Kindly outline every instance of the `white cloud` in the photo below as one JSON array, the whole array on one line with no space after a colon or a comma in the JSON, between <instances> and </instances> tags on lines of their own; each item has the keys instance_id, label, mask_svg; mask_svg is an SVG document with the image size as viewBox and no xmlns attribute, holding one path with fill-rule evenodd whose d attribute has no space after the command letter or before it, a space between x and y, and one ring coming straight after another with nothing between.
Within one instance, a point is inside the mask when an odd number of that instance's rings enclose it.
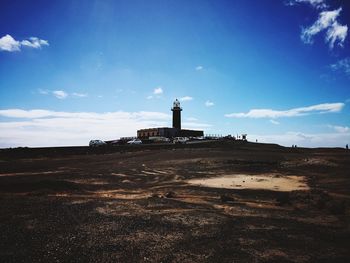
<instances>
[{"instance_id":1,"label":"white cloud","mask_svg":"<svg viewBox=\"0 0 350 263\"><path fill-rule=\"evenodd\" d=\"M46 110L38 109L33 110L11 109L6 110L0 110L0 116L11 118L25 118L29 119L50 118L56 117L69 118L96 119L107 120L115 118L128 117L136 118L144 120L147 119L164 119L162 120L168 119L170 115L162 113L156 112L147 112L143 111L132 113L119 111L117 112L98 113L90 112L63 112Z\"/></svg>"},{"instance_id":2,"label":"white cloud","mask_svg":"<svg viewBox=\"0 0 350 263\"><path fill-rule=\"evenodd\" d=\"M291 5L291 6L302 3L306 3L309 4L314 7L318 9L324 9L328 7L327 3L326 5L326 0L291 0L287 2L287 5Z\"/></svg>"},{"instance_id":3,"label":"white cloud","mask_svg":"<svg viewBox=\"0 0 350 263\"><path fill-rule=\"evenodd\" d=\"M182 123L183 129L187 129L202 130L207 130L211 128L213 126L210 124L199 122L197 118L192 117L188 117L185 122Z\"/></svg>"},{"instance_id":4,"label":"white cloud","mask_svg":"<svg viewBox=\"0 0 350 263\"><path fill-rule=\"evenodd\" d=\"M64 91L60 90L56 90L52 92L55 97L59 99L64 99L69 95Z\"/></svg>"},{"instance_id":5,"label":"white cloud","mask_svg":"<svg viewBox=\"0 0 350 263\"><path fill-rule=\"evenodd\" d=\"M158 95L163 94L163 90L162 87L158 87L154 89L153 94Z\"/></svg>"},{"instance_id":6,"label":"white cloud","mask_svg":"<svg viewBox=\"0 0 350 263\"><path fill-rule=\"evenodd\" d=\"M32 48L40 48L43 46L48 46L49 44L47 40L43 40L36 37L31 37L27 39L20 41L15 40L11 35L8 34L0 38L0 50L7 51L9 52L20 51L22 46L24 46Z\"/></svg>"},{"instance_id":7,"label":"white cloud","mask_svg":"<svg viewBox=\"0 0 350 263\"><path fill-rule=\"evenodd\" d=\"M41 48L43 46L48 46L49 44L47 40L43 40L36 37L30 37L29 40L25 40L21 41L21 45L24 46L25 46L38 49L39 48Z\"/></svg>"},{"instance_id":8,"label":"white cloud","mask_svg":"<svg viewBox=\"0 0 350 263\"><path fill-rule=\"evenodd\" d=\"M311 44L313 43L313 37L317 34L324 30L327 30L326 33L325 41L329 43L330 48L333 48L336 41L338 42L338 45L343 46L343 44L347 35L348 28L347 25L342 25L338 23L337 19L342 9L341 7L337 9L332 11L322 11L319 16L316 22L312 25L302 30L301 38L304 43Z\"/></svg>"},{"instance_id":9,"label":"white cloud","mask_svg":"<svg viewBox=\"0 0 350 263\"><path fill-rule=\"evenodd\" d=\"M163 94L164 91L163 91L162 87L158 86L160 87L156 87L153 91L152 95L147 96L146 99L150 100L151 99L160 99L162 94Z\"/></svg>"},{"instance_id":10,"label":"white cloud","mask_svg":"<svg viewBox=\"0 0 350 263\"><path fill-rule=\"evenodd\" d=\"M143 111L137 112L125 112L121 111L101 113L89 112L62 112L39 109L32 110L10 109L5 110L0 110L0 116L11 119L0 122L0 147L32 146L30 147L47 146L80 145L87 145L90 139L101 139L106 140L115 139L122 136L135 136L137 129L152 127L167 126L172 117L168 114L157 112L147 112ZM16 118L25 119L20 121Z\"/></svg>"},{"instance_id":11,"label":"white cloud","mask_svg":"<svg viewBox=\"0 0 350 263\"><path fill-rule=\"evenodd\" d=\"M86 97L89 95L85 93L78 93L74 92L73 91L72 96L79 97Z\"/></svg>"},{"instance_id":12,"label":"white cloud","mask_svg":"<svg viewBox=\"0 0 350 263\"><path fill-rule=\"evenodd\" d=\"M342 133L346 133L350 131L350 128L346 126L345 127L343 126L334 126L334 128L337 132Z\"/></svg>"},{"instance_id":13,"label":"white cloud","mask_svg":"<svg viewBox=\"0 0 350 263\"><path fill-rule=\"evenodd\" d=\"M279 125L280 123L277 121L273 119L268 120L271 121L269 122L275 125Z\"/></svg>"},{"instance_id":14,"label":"white cloud","mask_svg":"<svg viewBox=\"0 0 350 263\"><path fill-rule=\"evenodd\" d=\"M16 51L20 51L20 42L15 40L11 35L8 34L0 38L0 50L11 52Z\"/></svg>"},{"instance_id":15,"label":"white cloud","mask_svg":"<svg viewBox=\"0 0 350 263\"><path fill-rule=\"evenodd\" d=\"M346 126L329 125L328 125L328 127L335 130L336 132L341 133L346 133L350 132L350 128Z\"/></svg>"},{"instance_id":16,"label":"white cloud","mask_svg":"<svg viewBox=\"0 0 350 263\"><path fill-rule=\"evenodd\" d=\"M341 71L345 73L346 75L350 77L350 57L348 57L343 59L342 59L333 64L330 65L331 69L334 71Z\"/></svg>"},{"instance_id":17,"label":"white cloud","mask_svg":"<svg viewBox=\"0 0 350 263\"><path fill-rule=\"evenodd\" d=\"M270 118L275 119L273 118L290 117L301 116L318 113L324 113L337 112L341 111L345 104L343 103L323 103L325 104L312 105L312 106L296 108L291 109L282 111L278 110L266 109L252 109L246 113L235 113L225 114L225 117L234 118Z\"/></svg>"},{"instance_id":18,"label":"white cloud","mask_svg":"<svg viewBox=\"0 0 350 263\"><path fill-rule=\"evenodd\" d=\"M276 143L285 146L298 145L298 147L344 147L350 140L350 132L340 133L318 133L314 134L298 132L289 132L281 134L270 134L266 135L252 134L248 134L248 138L256 139L260 142L267 143Z\"/></svg>"},{"instance_id":19,"label":"white cloud","mask_svg":"<svg viewBox=\"0 0 350 263\"><path fill-rule=\"evenodd\" d=\"M185 96L179 99L179 100L183 102L188 101L192 101L193 99L194 98L189 96Z\"/></svg>"},{"instance_id":20,"label":"white cloud","mask_svg":"<svg viewBox=\"0 0 350 263\"><path fill-rule=\"evenodd\" d=\"M200 71L203 70L203 66L200 65L195 68L196 71Z\"/></svg>"},{"instance_id":21,"label":"white cloud","mask_svg":"<svg viewBox=\"0 0 350 263\"><path fill-rule=\"evenodd\" d=\"M340 25L338 22L334 22L332 26L327 30L326 37L326 41L328 41L331 48L333 48L336 41L338 40L338 42L339 46L343 47L343 44L347 35L348 28L347 25Z\"/></svg>"},{"instance_id":22,"label":"white cloud","mask_svg":"<svg viewBox=\"0 0 350 263\"><path fill-rule=\"evenodd\" d=\"M81 98L86 97L88 97L88 94L84 93L79 93L75 92L71 93L70 94L62 90L57 90L53 91L41 89L38 89L38 93L42 95L46 95L51 94L55 96L56 98L60 99L64 99L68 97L69 96ZM102 98L102 95L97 96L100 98Z\"/></svg>"},{"instance_id":23,"label":"white cloud","mask_svg":"<svg viewBox=\"0 0 350 263\"><path fill-rule=\"evenodd\" d=\"M214 103L208 100L205 102L205 106L207 107L211 107L215 105Z\"/></svg>"},{"instance_id":24,"label":"white cloud","mask_svg":"<svg viewBox=\"0 0 350 263\"><path fill-rule=\"evenodd\" d=\"M49 90L39 89L38 90L39 94L46 95L48 95L49 94Z\"/></svg>"}]
</instances>

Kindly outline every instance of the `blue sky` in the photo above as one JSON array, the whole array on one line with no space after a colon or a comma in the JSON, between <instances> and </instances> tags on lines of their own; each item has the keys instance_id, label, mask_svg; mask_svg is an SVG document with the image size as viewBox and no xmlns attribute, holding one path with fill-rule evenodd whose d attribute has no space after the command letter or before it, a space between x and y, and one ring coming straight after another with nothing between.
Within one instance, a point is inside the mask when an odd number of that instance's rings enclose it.
<instances>
[{"instance_id":1,"label":"blue sky","mask_svg":"<svg viewBox=\"0 0 350 263\"><path fill-rule=\"evenodd\" d=\"M349 105L350 101L350 45L348 28L350 24L350 4L346 1L306 0L226 1L160 1L65 0L59 1L29 1L3 0L0 14L0 147L31 146L86 145L90 139L115 139L121 136L134 136L139 128L171 126L171 115L170 108L174 99L179 98L182 102L183 127L203 130L208 134L233 134L248 133L248 139L264 142L274 142L289 146L293 144L310 147L325 146L343 146L350 141Z\"/></svg>"}]
</instances>

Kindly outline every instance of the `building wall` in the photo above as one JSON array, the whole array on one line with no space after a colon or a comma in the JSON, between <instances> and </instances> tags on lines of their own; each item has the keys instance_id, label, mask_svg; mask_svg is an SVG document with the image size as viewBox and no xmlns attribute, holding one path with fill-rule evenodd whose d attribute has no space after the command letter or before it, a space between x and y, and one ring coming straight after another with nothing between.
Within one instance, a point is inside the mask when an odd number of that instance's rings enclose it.
<instances>
[{"instance_id":1,"label":"building wall","mask_svg":"<svg viewBox=\"0 0 350 263\"><path fill-rule=\"evenodd\" d=\"M174 128L159 128L159 130L160 136L169 138L176 137L177 133L178 133L178 129Z\"/></svg>"},{"instance_id":2,"label":"building wall","mask_svg":"<svg viewBox=\"0 0 350 263\"><path fill-rule=\"evenodd\" d=\"M137 131L137 137L143 139L145 139L151 137L157 137L157 136L170 138L175 137L197 137L202 136L204 135L203 131L191 130L179 130L175 128L161 127L163 128L158 128L142 129Z\"/></svg>"},{"instance_id":3,"label":"building wall","mask_svg":"<svg viewBox=\"0 0 350 263\"><path fill-rule=\"evenodd\" d=\"M140 138L147 138L157 136L161 136L159 132L159 128L149 128L151 129L146 129L138 130L137 133L137 137Z\"/></svg>"},{"instance_id":4,"label":"building wall","mask_svg":"<svg viewBox=\"0 0 350 263\"><path fill-rule=\"evenodd\" d=\"M178 136L183 137L197 137L204 136L204 132L199 130L184 130L184 129L179 131Z\"/></svg>"},{"instance_id":5,"label":"building wall","mask_svg":"<svg viewBox=\"0 0 350 263\"><path fill-rule=\"evenodd\" d=\"M142 129L137 131L137 136L138 138L142 138L157 137L157 136L171 138L171 137L175 137L178 133L178 130L174 128L162 127L160 128L156 128Z\"/></svg>"}]
</instances>

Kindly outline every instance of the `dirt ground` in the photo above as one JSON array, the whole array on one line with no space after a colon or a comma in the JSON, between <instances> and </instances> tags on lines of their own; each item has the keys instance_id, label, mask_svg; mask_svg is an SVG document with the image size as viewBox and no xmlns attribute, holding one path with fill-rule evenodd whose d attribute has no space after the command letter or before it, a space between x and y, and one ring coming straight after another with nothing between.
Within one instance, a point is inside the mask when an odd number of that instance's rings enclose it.
<instances>
[{"instance_id":1,"label":"dirt ground","mask_svg":"<svg viewBox=\"0 0 350 263\"><path fill-rule=\"evenodd\" d=\"M350 262L350 152L343 149L320 149L286 148L275 145L235 142L209 142L197 144L156 146L136 145L93 150L85 147L0 150L0 262L232 262ZM278 187L271 189L244 187L244 181L232 189L189 184L189 180L236 175L255 178L260 175L276 177L300 177L307 187L303 190L279 191Z\"/></svg>"}]
</instances>

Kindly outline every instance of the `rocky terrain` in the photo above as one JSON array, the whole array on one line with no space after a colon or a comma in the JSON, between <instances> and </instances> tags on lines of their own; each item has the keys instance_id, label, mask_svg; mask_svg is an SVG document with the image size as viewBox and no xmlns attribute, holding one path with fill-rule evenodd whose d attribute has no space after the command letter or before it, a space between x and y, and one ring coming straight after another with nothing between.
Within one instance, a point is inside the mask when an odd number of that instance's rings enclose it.
<instances>
[{"instance_id":1,"label":"rocky terrain","mask_svg":"<svg viewBox=\"0 0 350 263\"><path fill-rule=\"evenodd\" d=\"M85 147L0 149L0 262L241 262L350 262L350 152L343 149L321 149L287 148L275 145L225 141L182 145L139 145L92 149ZM203 179L222 178L237 178L228 185L202 185ZM288 178L292 178L298 184L289 184Z\"/></svg>"}]
</instances>

